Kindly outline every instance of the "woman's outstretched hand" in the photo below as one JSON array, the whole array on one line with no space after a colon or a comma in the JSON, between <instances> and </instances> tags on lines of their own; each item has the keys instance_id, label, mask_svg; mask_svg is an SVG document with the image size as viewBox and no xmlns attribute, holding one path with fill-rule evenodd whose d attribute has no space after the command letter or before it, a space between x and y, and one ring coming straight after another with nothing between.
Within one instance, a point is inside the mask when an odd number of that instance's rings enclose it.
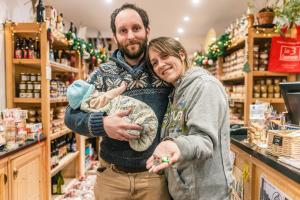
<instances>
[{"instance_id":1,"label":"woman's outstretched hand","mask_svg":"<svg viewBox=\"0 0 300 200\"><path fill-rule=\"evenodd\" d=\"M170 140L166 140L166 141L161 142L156 148L152 156L147 160L146 164L146 168L149 169L149 172L153 172L156 173L163 169L171 166L178 161L179 157L180 157L181 153L176 143Z\"/></svg>"}]
</instances>

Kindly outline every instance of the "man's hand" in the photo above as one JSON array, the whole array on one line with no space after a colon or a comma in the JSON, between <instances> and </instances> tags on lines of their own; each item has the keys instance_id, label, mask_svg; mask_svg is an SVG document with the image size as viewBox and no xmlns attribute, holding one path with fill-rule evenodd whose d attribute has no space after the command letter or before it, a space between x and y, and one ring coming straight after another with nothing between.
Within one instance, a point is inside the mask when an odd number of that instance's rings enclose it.
<instances>
[{"instance_id":1,"label":"man's hand","mask_svg":"<svg viewBox=\"0 0 300 200\"><path fill-rule=\"evenodd\" d=\"M146 164L146 168L149 169L149 172L153 172L156 173L165 168L172 166L172 164L176 163L178 160L181 154L181 153L176 143L170 140L166 140L166 141L161 142L156 148L152 156L148 159Z\"/></svg>"},{"instance_id":2,"label":"man's hand","mask_svg":"<svg viewBox=\"0 0 300 200\"><path fill-rule=\"evenodd\" d=\"M104 129L106 133L110 138L122 141L127 141L131 139L135 139L141 137L137 135L132 135L128 134L127 130L131 129L132 130L143 130L143 127L142 127L138 125L125 122L121 117L128 116L131 111L130 109L125 111L120 111L114 114L107 116L103 117L103 123Z\"/></svg>"}]
</instances>

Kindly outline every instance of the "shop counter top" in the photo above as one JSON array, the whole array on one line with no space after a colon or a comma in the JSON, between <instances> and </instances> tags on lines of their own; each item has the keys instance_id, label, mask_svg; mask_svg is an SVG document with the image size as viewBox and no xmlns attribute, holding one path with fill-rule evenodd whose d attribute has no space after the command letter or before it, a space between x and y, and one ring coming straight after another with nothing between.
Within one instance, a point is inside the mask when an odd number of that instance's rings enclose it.
<instances>
[{"instance_id":1,"label":"shop counter top","mask_svg":"<svg viewBox=\"0 0 300 200\"><path fill-rule=\"evenodd\" d=\"M245 135L232 135L231 138L231 144L233 144L240 149L259 160L267 165L272 168L291 179L300 184L300 170L296 168L281 162L275 157L271 155L266 152L266 149L258 148L260 147L250 145L249 143L245 142L245 140L247 136Z\"/></svg>"},{"instance_id":2,"label":"shop counter top","mask_svg":"<svg viewBox=\"0 0 300 200\"><path fill-rule=\"evenodd\" d=\"M17 148L9 150L0 151L0 159L2 159L6 157L11 155L28 148L38 143L42 142L47 138L45 137L41 137L39 141L37 140L30 141L26 141L24 145L20 146Z\"/></svg>"}]
</instances>

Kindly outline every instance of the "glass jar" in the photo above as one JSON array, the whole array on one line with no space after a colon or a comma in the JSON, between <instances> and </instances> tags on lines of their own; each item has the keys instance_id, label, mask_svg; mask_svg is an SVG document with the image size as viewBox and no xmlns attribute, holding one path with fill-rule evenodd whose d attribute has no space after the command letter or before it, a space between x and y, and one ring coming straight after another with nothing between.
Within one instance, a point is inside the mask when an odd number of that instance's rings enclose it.
<instances>
[{"instance_id":1,"label":"glass jar","mask_svg":"<svg viewBox=\"0 0 300 200\"><path fill-rule=\"evenodd\" d=\"M19 95L20 98L26 98L27 96L26 90L20 90Z\"/></svg>"},{"instance_id":2,"label":"glass jar","mask_svg":"<svg viewBox=\"0 0 300 200\"><path fill-rule=\"evenodd\" d=\"M27 85L26 82L22 81L19 83L19 89L22 90L26 90L27 89Z\"/></svg>"},{"instance_id":3,"label":"glass jar","mask_svg":"<svg viewBox=\"0 0 300 200\"><path fill-rule=\"evenodd\" d=\"M274 92L276 93L280 93L280 86L278 85L274 85Z\"/></svg>"},{"instance_id":4,"label":"glass jar","mask_svg":"<svg viewBox=\"0 0 300 200\"><path fill-rule=\"evenodd\" d=\"M34 90L40 90L41 89L41 85L40 82L36 81L35 83L34 81Z\"/></svg>"},{"instance_id":5,"label":"glass jar","mask_svg":"<svg viewBox=\"0 0 300 200\"><path fill-rule=\"evenodd\" d=\"M271 78L267 78L266 81L266 85L272 85L272 81L273 82Z\"/></svg>"},{"instance_id":6,"label":"glass jar","mask_svg":"<svg viewBox=\"0 0 300 200\"><path fill-rule=\"evenodd\" d=\"M28 81L29 80L28 75L28 74L23 72L21 73L20 74L20 81Z\"/></svg>"},{"instance_id":7,"label":"glass jar","mask_svg":"<svg viewBox=\"0 0 300 200\"><path fill-rule=\"evenodd\" d=\"M30 75L30 81L34 82L38 79L37 78L36 74L32 73Z\"/></svg>"},{"instance_id":8,"label":"glass jar","mask_svg":"<svg viewBox=\"0 0 300 200\"><path fill-rule=\"evenodd\" d=\"M41 77L40 73L37 73L37 81L41 82L39 81L41 81Z\"/></svg>"},{"instance_id":9,"label":"glass jar","mask_svg":"<svg viewBox=\"0 0 300 200\"><path fill-rule=\"evenodd\" d=\"M273 93L274 91L274 86L272 85L268 85L268 93Z\"/></svg>"},{"instance_id":10,"label":"glass jar","mask_svg":"<svg viewBox=\"0 0 300 200\"><path fill-rule=\"evenodd\" d=\"M34 85L33 87L33 82L29 81L27 81L27 90L33 90L34 88L33 89Z\"/></svg>"},{"instance_id":11,"label":"glass jar","mask_svg":"<svg viewBox=\"0 0 300 200\"><path fill-rule=\"evenodd\" d=\"M27 98L33 98L33 90L27 90L26 93Z\"/></svg>"},{"instance_id":12,"label":"glass jar","mask_svg":"<svg viewBox=\"0 0 300 200\"><path fill-rule=\"evenodd\" d=\"M266 91L267 93L267 86L265 85L261 85L261 90L260 88L261 92L265 93Z\"/></svg>"},{"instance_id":13,"label":"glass jar","mask_svg":"<svg viewBox=\"0 0 300 200\"><path fill-rule=\"evenodd\" d=\"M38 90L34 90L33 97L34 98L40 98L40 91Z\"/></svg>"}]
</instances>

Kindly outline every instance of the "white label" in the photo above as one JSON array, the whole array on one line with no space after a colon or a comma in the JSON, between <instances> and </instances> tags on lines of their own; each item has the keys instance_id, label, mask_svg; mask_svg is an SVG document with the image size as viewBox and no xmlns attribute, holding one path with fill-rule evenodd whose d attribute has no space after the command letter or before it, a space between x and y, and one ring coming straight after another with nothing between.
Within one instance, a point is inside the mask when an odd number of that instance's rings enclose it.
<instances>
[{"instance_id":1,"label":"white label","mask_svg":"<svg viewBox=\"0 0 300 200\"><path fill-rule=\"evenodd\" d=\"M266 109L266 105L262 104L258 104L260 105L250 105L250 119L253 120L261 120L265 119L265 118L264 114L267 108Z\"/></svg>"},{"instance_id":2,"label":"white label","mask_svg":"<svg viewBox=\"0 0 300 200\"><path fill-rule=\"evenodd\" d=\"M50 66L46 66L46 80L51 80L51 73L52 75L51 67Z\"/></svg>"}]
</instances>

